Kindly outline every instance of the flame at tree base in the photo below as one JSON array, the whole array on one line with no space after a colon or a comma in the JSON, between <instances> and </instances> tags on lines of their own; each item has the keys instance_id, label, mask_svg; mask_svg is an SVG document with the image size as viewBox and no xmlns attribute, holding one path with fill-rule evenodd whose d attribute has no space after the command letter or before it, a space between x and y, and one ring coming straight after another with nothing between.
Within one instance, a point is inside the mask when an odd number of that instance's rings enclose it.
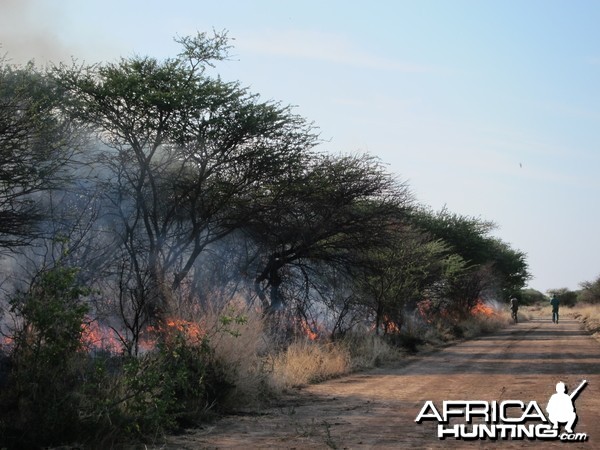
<instances>
[{"instance_id":1,"label":"flame at tree base","mask_svg":"<svg viewBox=\"0 0 600 450\"><path fill-rule=\"evenodd\" d=\"M492 317L497 315L497 310L485 303L482 299L478 299L476 304L471 308L471 314L476 316L481 315L488 317Z\"/></svg>"},{"instance_id":2,"label":"flame at tree base","mask_svg":"<svg viewBox=\"0 0 600 450\"><path fill-rule=\"evenodd\" d=\"M199 323L175 318L169 318L165 320L163 325L148 325L142 330L137 338L137 350L144 352L149 352L156 349L161 339L169 340L175 337L182 337L188 344L195 345L199 345L206 336L206 332ZM85 349L92 352L97 352L102 351L114 354L118 354L126 352L127 346L126 339L112 327L103 324L96 320L89 319L82 324L81 342Z\"/></svg>"},{"instance_id":3,"label":"flame at tree base","mask_svg":"<svg viewBox=\"0 0 600 450\"><path fill-rule=\"evenodd\" d=\"M308 340L314 341L318 340L320 336L320 332L319 328L316 323L313 322L313 326L310 325L306 319L303 318L298 320L298 327L301 335L305 336Z\"/></svg>"},{"instance_id":4,"label":"flame at tree base","mask_svg":"<svg viewBox=\"0 0 600 450\"><path fill-rule=\"evenodd\" d=\"M499 313L498 309L492 306L481 298L478 298L473 306L468 310L467 314L460 314L460 311L455 311L453 312L443 307L436 307L433 301L426 299L418 303L416 311L421 320L430 325L434 324L438 320L443 320L449 322L457 322L468 317L483 317L488 318L497 317Z\"/></svg>"}]
</instances>

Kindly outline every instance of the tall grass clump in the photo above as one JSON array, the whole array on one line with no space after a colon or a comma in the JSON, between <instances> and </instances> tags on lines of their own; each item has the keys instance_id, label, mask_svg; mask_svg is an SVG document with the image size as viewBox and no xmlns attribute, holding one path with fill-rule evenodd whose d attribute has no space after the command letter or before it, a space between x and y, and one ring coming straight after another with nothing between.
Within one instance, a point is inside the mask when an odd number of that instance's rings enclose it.
<instances>
[{"instance_id":1,"label":"tall grass clump","mask_svg":"<svg viewBox=\"0 0 600 450\"><path fill-rule=\"evenodd\" d=\"M201 313L199 319L206 329L208 339L208 343L213 355L213 362L227 388L227 392L222 396L219 407L226 410L259 404L268 396L268 372L266 368L267 360L266 356L270 345L266 336L264 318L260 311L255 308L247 306L242 300L228 302L223 308L205 308Z\"/></svg>"},{"instance_id":2,"label":"tall grass clump","mask_svg":"<svg viewBox=\"0 0 600 450\"><path fill-rule=\"evenodd\" d=\"M351 371L364 370L380 366L385 363L399 360L404 354L403 349L389 342L390 340L372 333L350 333L343 338L340 342L347 350L350 356Z\"/></svg>"},{"instance_id":3,"label":"tall grass clump","mask_svg":"<svg viewBox=\"0 0 600 450\"><path fill-rule=\"evenodd\" d=\"M561 312L571 315L575 318L582 322L586 330L594 337L598 340L600 340L600 305L594 304L579 304L572 308L561 308Z\"/></svg>"},{"instance_id":4,"label":"tall grass clump","mask_svg":"<svg viewBox=\"0 0 600 450\"><path fill-rule=\"evenodd\" d=\"M321 343L305 339L301 339L292 343L284 350L272 356L271 361L270 385L277 391L283 390L321 381L348 373L351 369L350 354L344 346L331 343Z\"/></svg>"}]
</instances>

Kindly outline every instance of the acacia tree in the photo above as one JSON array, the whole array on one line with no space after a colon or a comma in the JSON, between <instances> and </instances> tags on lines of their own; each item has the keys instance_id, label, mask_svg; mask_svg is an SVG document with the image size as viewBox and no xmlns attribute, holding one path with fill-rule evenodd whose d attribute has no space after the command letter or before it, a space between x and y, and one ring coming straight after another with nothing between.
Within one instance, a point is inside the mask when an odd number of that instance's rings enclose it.
<instances>
[{"instance_id":1,"label":"acacia tree","mask_svg":"<svg viewBox=\"0 0 600 450\"><path fill-rule=\"evenodd\" d=\"M588 281L580 283L581 289L578 300L585 303L596 304L600 303L600 277L598 277L593 281Z\"/></svg>"},{"instance_id":2,"label":"acacia tree","mask_svg":"<svg viewBox=\"0 0 600 450\"><path fill-rule=\"evenodd\" d=\"M489 242L489 252L493 267L498 276L498 286L503 299L508 299L520 291L530 277L526 260L526 254L522 251L511 248L508 244L498 239L491 239Z\"/></svg>"},{"instance_id":3,"label":"acacia tree","mask_svg":"<svg viewBox=\"0 0 600 450\"><path fill-rule=\"evenodd\" d=\"M429 234L435 239L439 239L447 245L450 252L459 258L463 267L446 280L440 291L441 295L438 299L438 303L443 304L445 309L459 316L468 314L479 299L486 294L506 299L522 288L529 277L525 253L513 249L507 244L488 235L495 227L494 223L475 218L451 213L445 208L436 213L421 208L413 211L411 221L418 227Z\"/></svg>"},{"instance_id":4,"label":"acacia tree","mask_svg":"<svg viewBox=\"0 0 600 450\"><path fill-rule=\"evenodd\" d=\"M451 262L446 256L447 247L440 240L431 240L422 233L407 225L396 226L394 235L386 248L378 249L370 254L371 263L369 269L362 272L355 280L362 303L368 307L374 320L375 330L378 335L381 330L386 334L391 331L403 330L406 313L415 309L416 305L428 295L432 296L432 292L448 273Z\"/></svg>"},{"instance_id":5,"label":"acacia tree","mask_svg":"<svg viewBox=\"0 0 600 450\"><path fill-rule=\"evenodd\" d=\"M59 171L73 156L75 132L71 123L58 113L57 108L61 96L56 86L46 74L38 71L32 63L22 67L11 66L0 59L0 249L12 250L29 243L36 234L34 226L43 215L35 201L35 195L59 186L62 181Z\"/></svg>"},{"instance_id":6,"label":"acacia tree","mask_svg":"<svg viewBox=\"0 0 600 450\"><path fill-rule=\"evenodd\" d=\"M260 255L258 259L255 286L266 310L279 310L284 302L280 288L286 277L291 275L292 267L301 270L304 277L309 276L312 268L324 264L334 265L347 270L366 264L366 252L387 246L390 236L391 226L403 216L404 210L411 200L407 188L388 175L374 158L366 155L346 156L319 155L306 162L300 172L278 183L265 185L261 194L256 200L255 211L244 228L258 246Z\"/></svg>"},{"instance_id":7,"label":"acacia tree","mask_svg":"<svg viewBox=\"0 0 600 450\"><path fill-rule=\"evenodd\" d=\"M110 199L119 217L123 245L129 256L136 284L148 279L157 309L164 310L169 302L170 291L178 289L199 256L206 247L239 227L245 218L237 206L248 201L262 181L275 179L298 163L302 156L316 144L317 138L310 125L280 104L261 101L237 83L230 83L207 76L207 69L227 57L228 48L226 33L215 33L212 37L202 34L177 40L184 49L178 56L161 61L147 57L122 58L118 63L87 67L60 67L56 73L57 80L69 93L68 112L85 123L93 124L106 147L101 153L100 163L113 174L106 178Z\"/></svg>"}]
</instances>

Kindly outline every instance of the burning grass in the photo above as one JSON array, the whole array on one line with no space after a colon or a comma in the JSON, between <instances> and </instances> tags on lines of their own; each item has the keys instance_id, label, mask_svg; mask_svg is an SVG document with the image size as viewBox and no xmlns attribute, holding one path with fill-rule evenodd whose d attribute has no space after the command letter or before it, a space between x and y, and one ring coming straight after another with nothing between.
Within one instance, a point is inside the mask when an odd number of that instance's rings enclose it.
<instances>
[{"instance_id":1,"label":"burning grass","mask_svg":"<svg viewBox=\"0 0 600 450\"><path fill-rule=\"evenodd\" d=\"M499 304L490 302L484 302L480 298L471 310L471 314L456 324L456 328L460 330L457 337L469 339L496 331L512 323L512 319L510 311L506 308L502 308ZM523 319L522 313L518 316Z\"/></svg>"},{"instance_id":2,"label":"burning grass","mask_svg":"<svg viewBox=\"0 0 600 450\"><path fill-rule=\"evenodd\" d=\"M492 317L499 314L499 310L494 308L479 298L476 303L471 309L471 314L475 316L488 317Z\"/></svg>"},{"instance_id":3,"label":"burning grass","mask_svg":"<svg viewBox=\"0 0 600 450\"><path fill-rule=\"evenodd\" d=\"M346 374L358 370L362 370L400 359L408 352L417 352L421 346L435 345L460 338L471 338L495 331L511 323L510 311L492 303L486 303L479 300L467 318L456 322L442 322L434 323L434 319L424 320L416 314L414 318L406 318L404 327L386 327L387 333L383 336L378 336L373 333L348 334L345 338L334 342L320 342L309 328L305 332L305 337L294 342L280 353L270 356L272 370L269 376L270 385L277 390L303 385Z\"/></svg>"},{"instance_id":4,"label":"burning grass","mask_svg":"<svg viewBox=\"0 0 600 450\"><path fill-rule=\"evenodd\" d=\"M450 314L442 309L438 314L432 314L432 306L430 302L426 301L420 304L417 310L417 323L412 326L411 335L420 336L425 343L435 346L445 342L449 342L459 339L469 339L496 331L512 323L511 315L508 308L494 301L485 301L479 298L468 313L459 317L455 314ZM519 320L526 320L527 316L519 310Z\"/></svg>"},{"instance_id":5,"label":"burning grass","mask_svg":"<svg viewBox=\"0 0 600 450\"><path fill-rule=\"evenodd\" d=\"M123 343L119 338L116 332L109 327L101 324L96 320L88 318L81 324L81 341L84 347L90 351L93 352L105 351L111 353L118 354L122 351Z\"/></svg>"},{"instance_id":6,"label":"burning grass","mask_svg":"<svg viewBox=\"0 0 600 450\"><path fill-rule=\"evenodd\" d=\"M402 358L407 349L399 348L407 342L440 342L456 338L456 330L460 329L461 337L468 338L499 328L509 322L509 313L482 302L474 307L468 319L455 324L453 329L437 327L414 314L403 322L402 328L386 326L386 336L377 336L366 327L360 332L348 332L344 338L332 342L325 338L328 334L321 324L304 320L294 321L294 340L281 340L271 330L283 328L270 323L258 309L247 306L243 300L232 300L221 308L198 309L193 312L177 311L159 325L149 326L142 331L138 345L142 351L134 353L127 352L127 344L113 328L86 315L78 325L73 320L73 327L80 327L79 344L72 347L88 349L88 353L77 350L68 355L73 361L70 376L76 383L68 383L69 392L73 392L73 417L84 417L83 424L88 427L91 422L96 432L118 440L123 436L118 434L160 435L182 426L195 425L214 409L219 408L224 411L259 407L282 392L292 388L366 369ZM38 371L40 378L46 378L51 367L43 367ZM26 393L28 388L24 385L20 389Z\"/></svg>"}]
</instances>

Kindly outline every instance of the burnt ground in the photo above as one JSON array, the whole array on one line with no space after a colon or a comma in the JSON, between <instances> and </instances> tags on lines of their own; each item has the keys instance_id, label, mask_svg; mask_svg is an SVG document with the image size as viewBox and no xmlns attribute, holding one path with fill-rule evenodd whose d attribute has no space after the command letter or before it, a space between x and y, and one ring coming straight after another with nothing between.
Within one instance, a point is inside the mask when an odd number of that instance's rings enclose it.
<instances>
[{"instance_id":1,"label":"burnt ground","mask_svg":"<svg viewBox=\"0 0 600 450\"><path fill-rule=\"evenodd\" d=\"M226 417L209 426L191 431L183 435L170 437L165 448L174 449L276 448L293 449L323 448L376 449L386 448L413 449L457 448L464 449L545 448L600 449L600 344L583 330L579 321L569 318L554 325L548 317L538 317L526 322L510 326L495 334L457 344L427 355L415 357L396 366L383 368L349 376L306 387L277 406L262 411ZM441 441L437 436L437 423L429 420L419 424L414 421L426 400L431 400L441 408L442 400L482 400L486 401L521 400L526 404L533 400L544 410L557 382L562 380L572 392L584 378L589 382L575 399L578 417L575 432L588 434L588 442L570 442L502 439L494 440L458 440L452 437Z\"/></svg>"}]
</instances>

